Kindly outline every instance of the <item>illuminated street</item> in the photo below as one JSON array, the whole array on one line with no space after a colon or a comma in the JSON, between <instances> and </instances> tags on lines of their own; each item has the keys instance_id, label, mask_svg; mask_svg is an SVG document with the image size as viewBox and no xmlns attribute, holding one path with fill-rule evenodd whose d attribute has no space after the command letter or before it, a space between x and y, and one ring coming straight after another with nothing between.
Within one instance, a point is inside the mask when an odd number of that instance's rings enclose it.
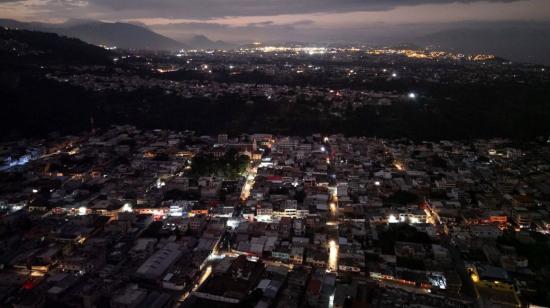
<instances>
[{"instance_id":1,"label":"illuminated street","mask_svg":"<svg viewBox=\"0 0 550 308\"><path fill-rule=\"evenodd\" d=\"M327 271L337 271L338 267L338 246L335 240L331 240L329 243L329 255Z\"/></svg>"},{"instance_id":2,"label":"illuminated street","mask_svg":"<svg viewBox=\"0 0 550 308\"><path fill-rule=\"evenodd\" d=\"M199 289L202 284L206 281L212 272L212 265L207 265L203 271L202 274L196 284L194 284L190 291L185 291L182 295L178 300L178 302L184 302L192 293L193 292Z\"/></svg>"},{"instance_id":3,"label":"illuminated street","mask_svg":"<svg viewBox=\"0 0 550 308\"><path fill-rule=\"evenodd\" d=\"M241 196L241 200L245 200L248 199L251 190L255 182L255 178L257 173L257 166L249 166L243 175L245 178L245 182L242 189Z\"/></svg>"}]
</instances>

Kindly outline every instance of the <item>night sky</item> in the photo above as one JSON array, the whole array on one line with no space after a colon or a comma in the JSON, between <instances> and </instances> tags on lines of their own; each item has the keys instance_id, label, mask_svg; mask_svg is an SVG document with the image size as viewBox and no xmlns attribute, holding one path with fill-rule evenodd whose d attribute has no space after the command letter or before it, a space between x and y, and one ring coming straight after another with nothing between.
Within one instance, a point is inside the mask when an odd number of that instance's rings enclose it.
<instances>
[{"instance_id":1,"label":"night sky","mask_svg":"<svg viewBox=\"0 0 550 308\"><path fill-rule=\"evenodd\" d=\"M545 23L550 21L550 0L488 1L404 0L73 0L0 0L0 17L25 21L62 22L72 19L88 19L108 21L121 21L145 24L156 31L177 39L183 39L187 36L200 33L215 39L223 39L227 41L267 40L324 40L328 41L368 39L391 35L407 37L413 34L459 26L485 24Z\"/></svg>"}]
</instances>

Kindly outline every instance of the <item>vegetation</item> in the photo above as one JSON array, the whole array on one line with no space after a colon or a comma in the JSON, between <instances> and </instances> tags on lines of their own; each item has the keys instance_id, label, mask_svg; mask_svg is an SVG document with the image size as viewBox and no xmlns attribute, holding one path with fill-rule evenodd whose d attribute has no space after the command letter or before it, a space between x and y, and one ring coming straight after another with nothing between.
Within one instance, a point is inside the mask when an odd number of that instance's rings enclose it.
<instances>
[{"instance_id":1,"label":"vegetation","mask_svg":"<svg viewBox=\"0 0 550 308\"><path fill-rule=\"evenodd\" d=\"M0 28L0 64L16 65L20 64L25 65L36 63L41 65L52 64L62 64L66 65L75 64L95 64L108 65L112 63L110 52L100 47L85 43L77 39L64 37L51 33L22 30L13 30Z\"/></svg>"},{"instance_id":2,"label":"vegetation","mask_svg":"<svg viewBox=\"0 0 550 308\"><path fill-rule=\"evenodd\" d=\"M90 129L90 120L93 116L96 127L105 127L115 124L132 124L142 128L186 129L195 130L202 134L214 134L222 131L234 134L259 131L295 135L306 135L314 133L337 133L394 138L399 137L421 140L485 138L502 136L520 139L550 135L550 128L546 120L550 115L550 86L542 87L523 85L505 85L471 91L447 88L447 95L456 97L453 102L436 98L421 105L411 105L399 104L381 107L369 106L343 112L340 116L318 109L310 102L300 101L289 103L274 104L262 98L253 98L254 104L248 104L236 96L228 95L212 100L205 98L184 98L171 94L167 94L161 89L138 90L128 93L109 91L97 93L40 78L30 73L4 71L0 76L0 95L4 101L0 124L0 130L5 134L17 132L18 137L33 136L55 131L70 133ZM501 99L499 92L509 96Z\"/></svg>"},{"instance_id":3,"label":"vegetation","mask_svg":"<svg viewBox=\"0 0 550 308\"><path fill-rule=\"evenodd\" d=\"M237 179L245 171L249 164L250 160L248 156L244 155L238 155L235 151L231 150L226 152L224 156L217 158L212 155L198 155L193 158L191 166L192 166L191 173L196 176L219 176L228 179Z\"/></svg>"}]
</instances>

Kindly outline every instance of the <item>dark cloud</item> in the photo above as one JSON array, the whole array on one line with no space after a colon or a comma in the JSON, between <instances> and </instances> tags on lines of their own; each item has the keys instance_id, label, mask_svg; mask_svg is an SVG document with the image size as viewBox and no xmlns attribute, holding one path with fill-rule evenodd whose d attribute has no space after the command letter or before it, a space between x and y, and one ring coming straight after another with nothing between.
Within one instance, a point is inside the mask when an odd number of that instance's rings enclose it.
<instances>
[{"instance_id":1,"label":"dark cloud","mask_svg":"<svg viewBox=\"0 0 550 308\"><path fill-rule=\"evenodd\" d=\"M134 18L142 18L153 17L203 19L233 16L268 16L286 14L325 13L338 12L373 11L389 10L401 6L428 4L440 4L460 2L461 3L480 2L480 0L363 0L115 0L88 0L90 5L114 11L113 14L124 15ZM510 2L523 0L488 0L492 2Z\"/></svg>"},{"instance_id":2,"label":"dark cloud","mask_svg":"<svg viewBox=\"0 0 550 308\"><path fill-rule=\"evenodd\" d=\"M344 31L335 27L319 27L305 20L299 22L283 24L272 24L268 26L263 26L257 23L233 26L225 24L209 22L190 22L148 25L155 31L176 39L185 40L197 34L203 34L212 39L241 43L250 42L258 40L268 42L301 41L307 43L329 43L333 42L350 43L368 43L380 44L415 43L415 38L424 36L432 33L454 29L486 29L490 30L499 29L549 29L550 22L477 22L467 21L442 24L436 23L387 24L379 22L366 23L365 25L352 28L348 28ZM307 24L307 27L302 27L301 24Z\"/></svg>"}]
</instances>

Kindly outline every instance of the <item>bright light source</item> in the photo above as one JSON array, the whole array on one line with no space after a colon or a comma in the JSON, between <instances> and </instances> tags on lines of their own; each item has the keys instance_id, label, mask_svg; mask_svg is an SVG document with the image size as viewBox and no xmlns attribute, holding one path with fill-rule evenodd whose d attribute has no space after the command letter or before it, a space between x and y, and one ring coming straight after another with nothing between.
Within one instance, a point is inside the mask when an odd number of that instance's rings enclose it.
<instances>
[{"instance_id":1,"label":"bright light source","mask_svg":"<svg viewBox=\"0 0 550 308\"><path fill-rule=\"evenodd\" d=\"M323 152L327 151L325 150L327 149L323 146L321 146L320 150Z\"/></svg>"},{"instance_id":2,"label":"bright light source","mask_svg":"<svg viewBox=\"0 0 550 308\"><path fill-rule=\"evenodd\" d=\"M78 215L82 216L87 214L87 208L85 207L80 207L78 210Z\"/></svg>"},{"instance_id":3,"label":"bright light source","mask_svg":"<svg viewBox=\"0 0 550 308\"><path fill-rule=\"evenodd\" d=\"M392 73L392 77L395 78L397 77L397 73Z\"/></svg>"},{"instance_id":4,"label":"bright light source","mask_svg":"<svg viewBox=\"0 0 550 308\"><path fill-rule=\"evenodd\" d=\"M157 189L159 189L165 186L167 184L159 178L160 179L157 179L156 185Z\"/></svg>"},{"instance_id":5,"label":"bright light source","mask_svg":"<svg viewBox=\"0 0 550 308\"><path fill-rule=\"evenodd\" d=\"M399 222L395 215L391 214L390 216L389 214L388 222L391 223L397 223Z\"/></svg>"},{"instance_id":6,"label":"bright light source","mask_svg":"<svg viewBox=\"0 0 550 308\"><path fill-rule=\"evenodd\" d=\"M412 92L408 94L408 98L412 99L416 99L417 98L417 94L413 92Z\"/></svg>"},{"instance_id":7,"label":"bright light source","mask_svg":"<svg viewBox=\"0 0 550 308\"><path fill-rule=\"evenodd\" d=\"M122 208L121 211L124 212L132 212L133 210L132 205L129 203L125 203Z\"/></svg>"},{"instance_id":8,"label":"bright light source","mask_svg":"<svg viewBox=\"0 0 550 308\"><path fill-rule=\"evenodd\" d=\"M401 162L396 162L395 161L394 166L397 170L402 171L405 169L403 165L404 164L399 163Z\"/></svg>"},{"instance_id":9,"label":"bright light source","mask_svg":"<svg viewBox=\"0 0 550 308\"><path fill-rule=\"evenodd\" d=\"M232 219L228 219L226 223L227 226L232 228L233 229L237 228L239 226L240 222L238 219L230 218Z\"/></svg>"},{"instance_id":10,"label":"bright light source","mask_svg":"<svg viewBox=\"0 0 550 308\"><path fill-rule=\"evenodd\" d=\"M34 193L38 193L38 190L36 189L32 189L33 194Z\"/></svg>"},{"instance_id":11,"label":"bright light source","mask_svg":"<svg viewBox=\"0 0 550 308\"><path fill-rule=\"evenodd\" d=\"M380 186L381 184L381 182L379 181L375 181L374 184L376 186Z\"/></svg>"}]
</instances>

